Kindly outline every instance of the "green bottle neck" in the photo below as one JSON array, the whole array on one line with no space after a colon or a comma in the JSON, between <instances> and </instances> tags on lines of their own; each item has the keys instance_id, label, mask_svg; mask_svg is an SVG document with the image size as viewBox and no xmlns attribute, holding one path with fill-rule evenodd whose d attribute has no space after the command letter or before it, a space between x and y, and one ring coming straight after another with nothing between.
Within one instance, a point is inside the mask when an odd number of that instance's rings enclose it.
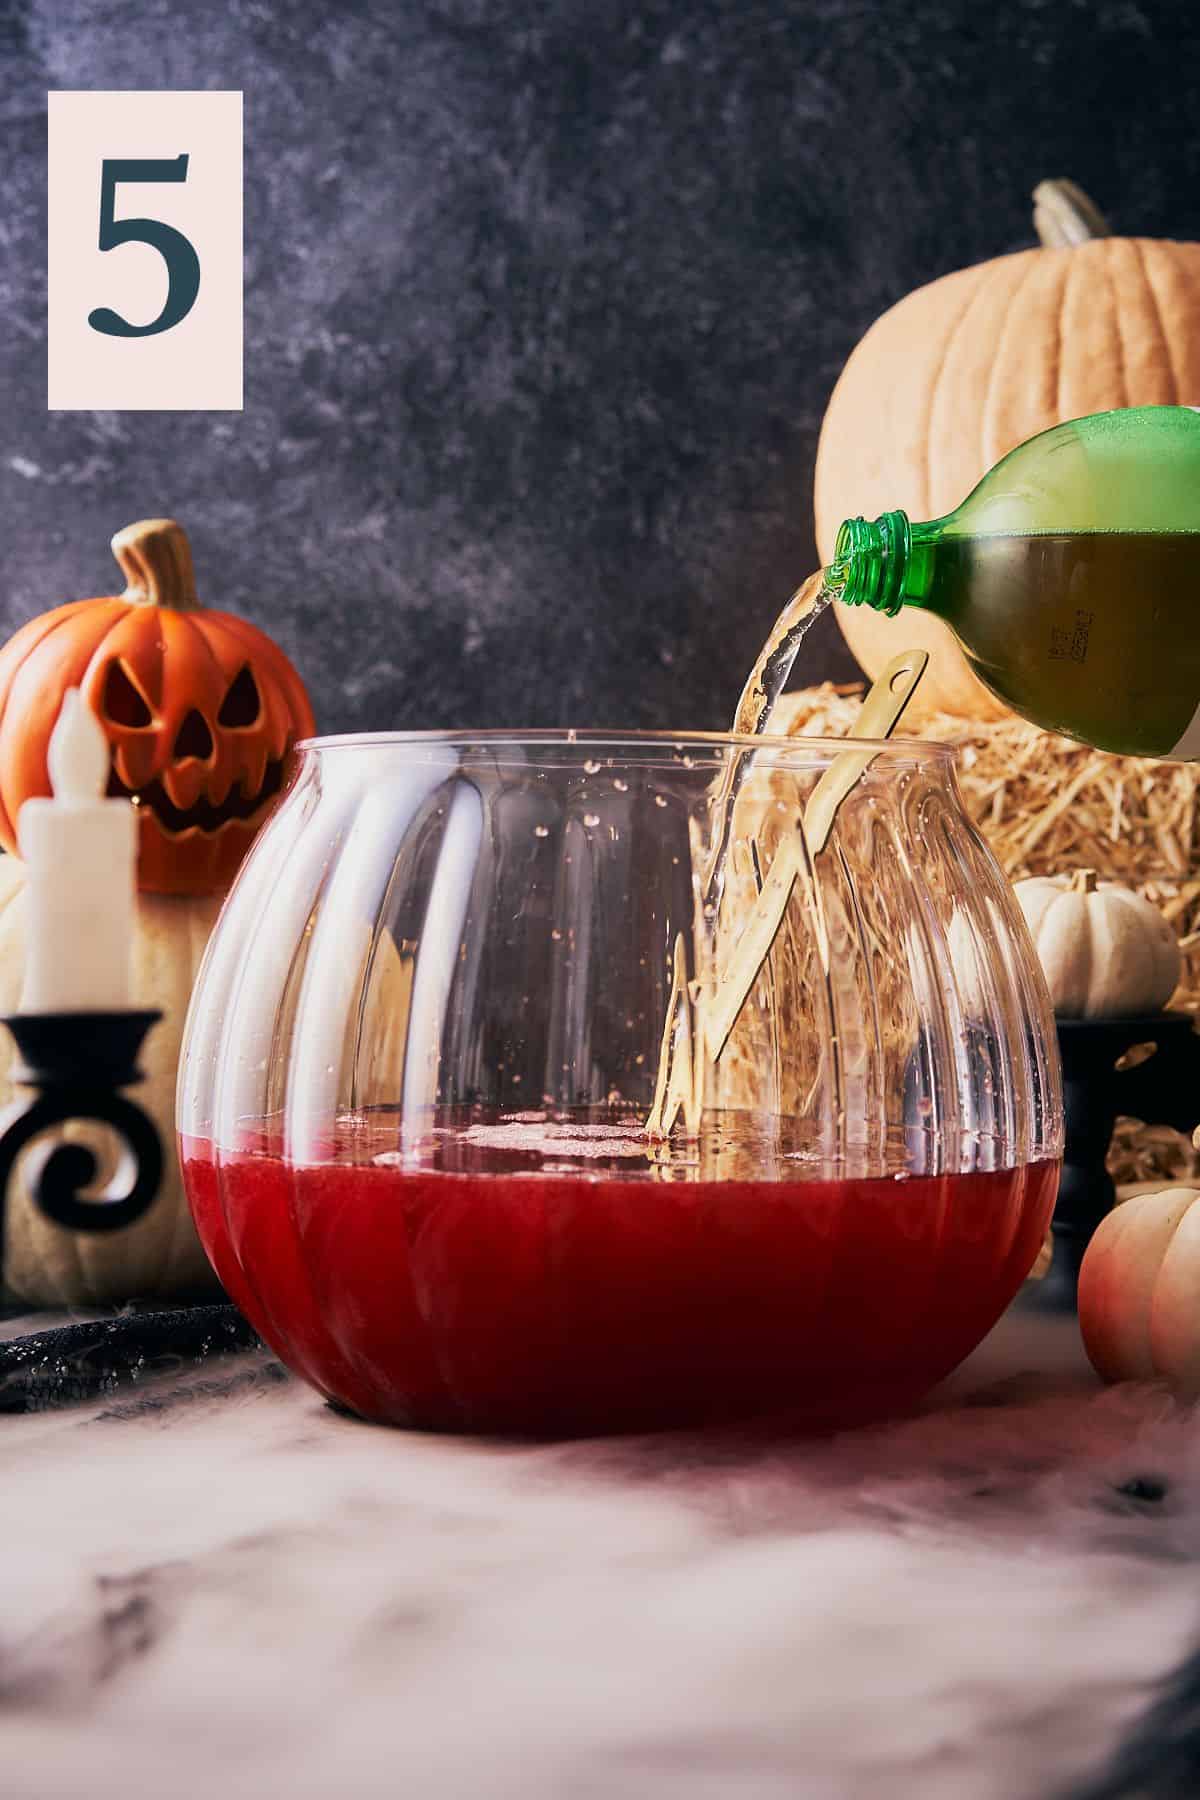
<instances>
[{"instance_id":1,"label":"green bottle neck","mask_svg":"<svg viewBox=\"0 0 1200 1800\"><path fill-rule=\"evenodd\" d=\"M860 517L844 521L839 530L833 559L824 572L827 589L842 603L853 606L864 604L893 617L904 604L925 604L930 589L934 546L941 533L944 521L913 523L904 512L896 509L870 521Z\"/></svg>"}]
</instances>

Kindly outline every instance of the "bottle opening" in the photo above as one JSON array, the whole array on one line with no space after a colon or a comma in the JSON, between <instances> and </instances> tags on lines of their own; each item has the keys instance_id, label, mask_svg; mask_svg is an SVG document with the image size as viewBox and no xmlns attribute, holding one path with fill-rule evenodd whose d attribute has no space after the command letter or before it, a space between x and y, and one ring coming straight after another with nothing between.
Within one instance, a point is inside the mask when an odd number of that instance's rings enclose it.
<instances>
[{"instance_id":1,"label":"bottle opening","mask_svg":"<svg viewBox=\"0 0 1200 1800\"><path fill-rule=\"evenodd\" d=\"M825 585L835 598L848 605L868 604L878 610L894 616L902 603L910 539L909 523L906 515L899 511L886 513L871 522L860 516L845 520L839 529L833 560L825 571Z\"/></svg>"}]
</instances>

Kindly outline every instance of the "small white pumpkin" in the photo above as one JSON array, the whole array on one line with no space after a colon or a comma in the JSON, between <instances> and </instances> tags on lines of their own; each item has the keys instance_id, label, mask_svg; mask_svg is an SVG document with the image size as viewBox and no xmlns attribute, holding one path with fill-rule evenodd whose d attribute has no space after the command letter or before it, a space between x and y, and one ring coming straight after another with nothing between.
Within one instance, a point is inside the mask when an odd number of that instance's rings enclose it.
<instances>
[{"instance_id":1,"label":"small white pumpkin","mask_svg":"<svg viewBox=\"0 0 1200 1800\"><path fill-rule=\"evenodd\" d=\"M1162 1378L1187 1397L1200 1394L1200 1203L1200 1190L1177 1184L1124 1200L1100 1223L1084 1255L1078 1285L1078 1315L1085 1348L1096 1371L1107 1381Z\"/></svg>"},{"instance_id":2,"label":"small white pumpkin","mask_svg":"<svg viewBox=\"0 0 1200 1800\"><path fill-rule=\"evenodd\" d=\"M1069 877L1034 877L1015 883L1015 892L1041 961L1056 1015L1064 1019L1116 1018L1158 1011L1167 1004L1178 982L1181 968L1179 943L1171 926L1150 902L1118 883L1098 882L1093 871L1084 869Z\"/></svg>"},{"instance_id":3,"label":"small white pumpkin","mask_svg":"<svg viewBox=\"0 0 1200 1800\"><path fill-rule=\"evenodd\" d=\"M134 1004L162 1009L164 1016L148 1034L140 1060L147 1079L129 1094L153 1118L163 1141L165 1177L149 1213L129 1227L110 1233L84 1234L67 1231L44 1217L21 1186L19 1166L8 1201L5 1277L8 1285L22 1300L51 1305L120 1303L135 1298L179 1298L218 1293L217 1284L198 1241L185 1200L176 1149L174 1105L177 1065L185 1014L195 975L222 900L221 896L181 897L140 893L133 954ZM0 1014L18 1010L25 965L24 869L18 858L0 855ZM7 1105L15 1093L10 1072L17 1052L8 1033L0 1029L0 1105ZM82 1126L63 1135L78 1136L99 1154L116 1143L106 1128Z\"/></svg>"}]
</instances>

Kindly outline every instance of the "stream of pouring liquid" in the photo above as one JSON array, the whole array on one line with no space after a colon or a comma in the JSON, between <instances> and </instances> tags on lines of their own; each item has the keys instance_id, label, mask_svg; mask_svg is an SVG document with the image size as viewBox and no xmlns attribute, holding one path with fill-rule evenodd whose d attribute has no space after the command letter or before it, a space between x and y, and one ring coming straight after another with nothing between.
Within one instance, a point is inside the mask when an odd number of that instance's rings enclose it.
<instances>
[{"instance_id":1,"label":"stream of pouring liquid","mask_svg":"<svg viewBox=\"0 0 1200 1800\"><path fill-rule=\"evenodd\" d=\"M764 735L769 732L774 709L785 688L805 636L834 598L833 591L825 587L825 571L817 570L796 590L777 618L743 688L734 715L731 732L748 735Z\"/></svg>"},{"instance_id":2,"label":"stream of pouring liquid","mask_svg":"<svg viewBox=\"0 0 1200 1800\"><path fill-rule=\"evenodd\" d=\"M714 1059L729 1032L719 1033L721 1043L711 1047L704 1014L705 997L697 983L688 984L686 949L682 933L674 943L672 988L669 996L654 1101L644 1129L651 1140L666 1138L681 1111L689 1137L699 1132L706 1064ZM833 598L819 569L794 593L777 618L743 688L733 717L732 732L747 736L763 736L769 732L774 714L806 635ZM753 752L740 750L730 754L712 803L711 853L703 872L699 931L715 930L723 895L736 800Z\"/></svg>"},{"instance_id":3,"label":"stream of pouring liquid","mask_svg":"<svg viewBox=\"0 0 1200 1800\"><path fill-rule=\"evenodd\" d=\"M757 736L768 735L778 701L783 693L806 635L834 597L825 586L824 570L810 576L792 596L776 620L741 692L730 730L738 735ZM704 905L719 906L724 880L735 803L751 753L737 752L730 757L713 805L713 849L705 876Z\"/></svg>"}]
</instances>

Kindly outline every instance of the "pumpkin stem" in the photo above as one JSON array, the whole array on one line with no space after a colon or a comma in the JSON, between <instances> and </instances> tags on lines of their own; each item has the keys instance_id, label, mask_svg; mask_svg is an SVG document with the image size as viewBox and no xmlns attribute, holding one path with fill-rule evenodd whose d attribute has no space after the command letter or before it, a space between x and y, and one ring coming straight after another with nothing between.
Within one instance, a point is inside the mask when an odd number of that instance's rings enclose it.
<instances>
[{"instance_id":1,"label":"pumpkin stem","mask_svg":"<svg viewBox=\"0 0 1200 1800\"><path fill-rule=\"evenodd\" d=\"M1074 246L1091 240L1111 236L1111 230L1106 219L1087 194L1076 183L1064 178L1041 181L1033 192L1035 229L1042 245L1049 248Z\"/></svg>"},{"instance_id":2,"label":"pumpkin stem","mask_svg":"<svg viewBox=\"0 0 1200 1800\"><path fill-rule=\"evenodd\" d=\"M1068 890L1075 895L1087 896L1095 892L1097 883L1097 875L1094 869L1080 869L1074 873Z\"/></svg>"},{"instance_id":3,"label":"pumpkin stem","mask_svg":"<svg viewBox=\"0 0 1200 1800\"><path fill-rule=\"evenodd\" d=\"M123 598L137 604L166 607L182 611L199 608L190 547L186 534L175 520L158 518L138 521L122 529L111 540L112 551L128 582Z\"/></svg>"}]
</instances>

